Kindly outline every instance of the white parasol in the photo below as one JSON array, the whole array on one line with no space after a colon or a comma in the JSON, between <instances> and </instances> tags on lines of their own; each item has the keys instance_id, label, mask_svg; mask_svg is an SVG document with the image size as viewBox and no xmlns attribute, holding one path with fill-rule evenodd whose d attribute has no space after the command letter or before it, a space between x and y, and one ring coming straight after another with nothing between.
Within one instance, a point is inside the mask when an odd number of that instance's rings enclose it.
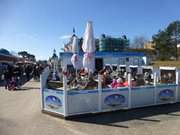
<instances>
[{"instance_id":1,"label":"white parasol","mask_svg":"<svg viewBox=\"0 0 180 135\"><path fill-rule=\"evenodd\" d=\"M83 67L88 71L93 73L95 69L95 52L96 50L94 37L93 30L92 22L90 20L87 24L87 25L84 36L82 48L85 54L84 53L83 62Z\"/></svg>"},{"instance_id":2,"label":"white parasol","mask_svg":"<svg viewBox=\"0 0 180 135\"><path fill-rule=\"evenodd\" d=\"M80 58L78 54L79 53L78 40L76 36L73 37L72 50L73 54L74 53L71 58L71 62L72 62L74 68L76 69L80 69L82 66L82 62L81 64Z\"/></svg>"}]
</instances>

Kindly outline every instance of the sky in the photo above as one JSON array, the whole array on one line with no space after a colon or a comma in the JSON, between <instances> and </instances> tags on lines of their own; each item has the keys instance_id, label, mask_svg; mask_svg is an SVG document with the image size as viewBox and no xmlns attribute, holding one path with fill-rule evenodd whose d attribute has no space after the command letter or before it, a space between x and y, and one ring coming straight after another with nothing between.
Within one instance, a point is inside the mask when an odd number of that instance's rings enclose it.
<instances>
[{"instance_id":1,"label":"sky","mask_svg":"<svg viewBox=\"0 0 180 135\"><path fill-rule=\"evenodd\" d=\"M52 56L53 49L56 49L57 53L61 51L61 48L63 48L63 44L67 42L67 39L63 39L62 37L72 34L73 27L75 27L77 37L83 37L87 21L93 21L94 33L95 37L99 38L101 34L104 33L112 36L119 37L124 34L132 41L134 37L139 36L144 36L149 39L161 29L162 30L171 22L176 20L180 20L180 0L0 0L0 48L4 48L10 51L18 52L24 50L28 51L30 53L35 54L37 59L47 59Z\"/></svg>"}]
</instances>

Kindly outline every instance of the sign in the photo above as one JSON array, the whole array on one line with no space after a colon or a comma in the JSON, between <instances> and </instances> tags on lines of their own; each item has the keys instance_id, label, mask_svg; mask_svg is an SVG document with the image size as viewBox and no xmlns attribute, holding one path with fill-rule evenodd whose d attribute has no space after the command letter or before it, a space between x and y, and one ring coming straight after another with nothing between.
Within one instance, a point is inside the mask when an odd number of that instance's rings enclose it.
<instances>
[{"instance_id":1,"label":"sign","mask_svg":"<svg viewBox=\"0 0 180 135\"><path fill-rule=\"evenodd\" d=\"M61 90L47 89L43 89L43 98L44 110L55 112L61 114L65 113L64 112L64 105L63 101L64 103L63 98L63 91Z\"/></svg>"},{"instance_id":2,"label":"sign","mask_svg":"<svg viewBox=\"0 0 180 135\"><path fill-rule=\"evenodd\" d=\"M174 96L174 91L170 89L164 89L166 90L162 90L159 94L159 96L160 100L165 101L169 101L173 100Z\"/></svg>"},{"instance_id":3,"label":"sign","mask_svg":"<svg viewBox=\"0 0 180 135\"><path fill-rule=\"evenodd\" d=\"M125 103L125 96L118 94L114 94L107 96L104 100L104 102L106 105L114 107L122 104Z\"/></svg>"},{"instance_id":4,"label":"sign","mask_svg":"<svg viewBox=\"0 0 180 135\"><path fill-rule=\"evenodd\" d=\"M49 108L54 109L58 109L62 106L62 102L58 97L51 95L49 97L48 95L45 99L46 104Z\"/></svg>"}]
</instances>

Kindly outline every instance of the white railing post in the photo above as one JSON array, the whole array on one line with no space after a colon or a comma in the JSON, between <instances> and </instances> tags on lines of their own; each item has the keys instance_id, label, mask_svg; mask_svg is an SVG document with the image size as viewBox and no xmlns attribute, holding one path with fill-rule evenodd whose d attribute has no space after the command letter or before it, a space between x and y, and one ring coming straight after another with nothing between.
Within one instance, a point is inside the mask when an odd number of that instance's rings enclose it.
<instances>
[{"instance_id":1,"label":"white railing post","mask_svg":"<svg viewBox=\"0 0 180 135\"><path fill-rule=\"evenodd\" d=\"M47 69L46 67L40 76L40 89L41 99L42 97L41 102L41 108L44 109L44 88L46 87L47 79L49 75L49 69L47 66Z\"/></svg>"},{"instance_id":2,"label":"white railing post","mask_svg":"<svg viewBox=\"0 0 180 135\"><path fill-rule=\"evenodd\" d=\"M157 102L157 91L156 87L157 83L157 73L155 72L153 73L154 75L153 74L154 78L153 76L154 81L153 79L154 91L154 104L158 103Z\"/></svg>"},{"instance_id":3,"label":"white railing post","mask_svg":"<svg viewBox=\"0 0 180 135\"><path fill-rule=\"evenodd\" d=\"M178 100L178 95L179 83L179 72L180 71L176 70L176 86L177 84L176 88L176 92L175 95L176 93L175 98L175 102L179 101Z\"/></svg>"},{"instance_id":4,"label":"white railing post","mask_svg":"<svg viewBox=\"0 0 180 135\"><path fill-rule=\"evenodd\" d=\"M44 107L44 102L43 89L43 74L41 74L40 77L40 87L41 101L41 108L43 111Z\"/></svg>"},{"instance_id":5,"label":"white railing post","mask_svg":"<svg viewBox=\"0 0 180 135\"><path fill-rule=\"evenodd\" d=\"M64 96L63 100L64 98L64 116L66 117L68 114L68 109L67 111L68 106L67 99L67 79L66 75L63 74L63 86Z\"/></svg>"},{"instance_id":6,"label":"white railing post","mask_svg":"<svg viewBox=\"0 0 180 135\"><path fill-rule=\"evenodd\" d=\"M131 101L132 103L131 99L132 97L131 90L131 85L132 87L131 82L131 73L128 73L128 108L131 108Z\"/></svg>"},{"instance_id":7,"label":"white railing post","mask_svg":"<svg viewBox=\"0 0 180 135\"><path fill-rule=\"evenodd\" d=\"M98 75L98 111L101 112L102 110L102 77L99 73Z\"/></svg>"}]
</instances>

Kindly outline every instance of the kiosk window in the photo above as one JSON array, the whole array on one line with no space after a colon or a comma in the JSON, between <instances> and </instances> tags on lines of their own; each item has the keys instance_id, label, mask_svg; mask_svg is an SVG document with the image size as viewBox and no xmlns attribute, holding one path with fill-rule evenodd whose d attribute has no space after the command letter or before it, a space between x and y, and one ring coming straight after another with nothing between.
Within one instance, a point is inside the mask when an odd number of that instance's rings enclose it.
<instances>
[{"instance_id":1,"label":"kiosk window","mask_svg":"<svg viewBox=\"0 0 180 135\"><path fill-rule=\"evenodd\" d=\"M175 70L161 70L161 75L160 73L161 77L161 83L175 83L176 79L176 75Z\"/></svg>"},{"instance_id":2,"label":"kiosk window","mask_svg":"<svg viewBox=\"0 0 180 135\"><path fill-rule=\"evenodd\" d=\"M129 58L126 58L126 62L129 62Z\"/></svg>"},{"instance_id":3,"label":"kiosk window","mask_svg":"<svg viewBox=\"0 0 180 135\"><path fill-rule=\"evenodd\" d=\"M113 65L112 67L113 71L116 71L117 70L117 66Z\"/></svg>"},{"instance_id":4,"label":"kiosk window","mask_svg":"<svg viewBox=\"0 0 180 135\"><path fill-rule=\"evenodd\" d=\"M96 58L95 61L95 67L97 71L101 71L99 70L103 69L103 59L101 58Z\"/></svg>"}]
</instances>

